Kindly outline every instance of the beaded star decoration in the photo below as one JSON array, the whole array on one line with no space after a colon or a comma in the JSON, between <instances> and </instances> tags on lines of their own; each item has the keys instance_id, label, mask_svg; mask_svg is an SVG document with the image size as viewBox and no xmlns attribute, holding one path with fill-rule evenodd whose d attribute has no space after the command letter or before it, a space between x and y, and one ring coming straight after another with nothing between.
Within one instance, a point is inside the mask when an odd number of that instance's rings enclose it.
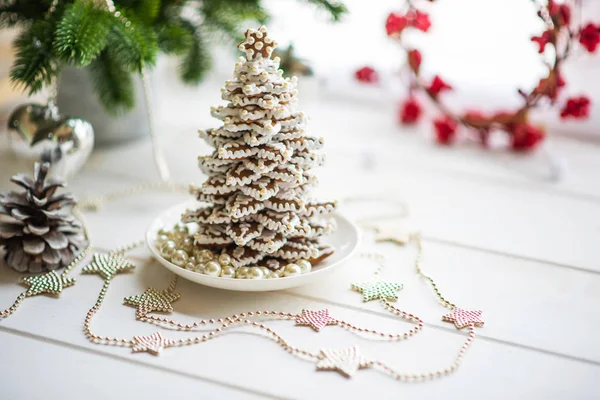
<instances>
[{"instance_id":1,"label":"beaded star decoration","mask_svg":"<svg viewBox=\"0 0 600 400\"><path fill-rule=\"evenodd\" d=\"M121 256L113 254L101 254L95 253L93 256L93 261L88 265L82 268L82 273L87 274L99 274L105 279L110 279L115 275L121 272L132 271L135 267L135 265L131 263Z\"/></svg>"},{"instance_id":2,"label":"beaded star decoration","mask_svg":"<svg viewBox=\"0 0 600 400\"><path fill-rule=\"evenodd\" d=\"M333 370L338 372L349 379L360 369L367 368L371 366L367 359L361 355L359 349L356 347L349 347L351 348L339 349L321 349L320 354L321 358L317 364L317 370Z\"/></svg>"},{"instance_id":3,"label":"beaded star decoration","mask_svg":"<svg viewBox=\"0 0 600 400\"><path fill-rule=\"evenodd\" d=\"M54 270L42 275L23 277L22 282L29 287L26 292L26 296L33 296L45 293L56 295L61 293L64 288L71 286L75 284L75 279L57 274Z\"/></svg>"},{"instance_id":4,"label":"beaded star decoration","mask_svg":"<svg viewBox=\"0 0 600 400\"><path fill-rule=\"evenodd\" d=\"M380 280L369 281L358 283L353 283L351 288L363 294L363 301L369 301L377 299L388 300L397 300L398 296L397 291L403 288L403 285L398 283Z\"/></svg>"},{"instance_id":5,"label":"beaded star decoration","mask_svg":"<svg viewBox=\"0 0 600 400\"><path fill-rule=\"evenodd\" d=\"M180 298L180 294L165 290L159 291L153 288L149 288L143 293L138 295L126 297L124 303L131 306L136 307L136 317L141 318L154 311L165 312L173 312L173 308L172 303Z\"/></svg>"},{"instance_id":6,"label":"beaded star decoration","mask_svg":"<svg viewBox=\"0 0 600 400\"><path fill-rule=\"evenodd\" d=\"M163 348L172 346L175 342L174 340L168 339L162 336L161 332L157 332L148 336L134 336L132 340L132 352L148 352L154 355L160 355L160 353Z\"/></svg>"},{"instance_id":7,"label":"beaded star decoration","mask_svg":"<svg viewBox=\"0 0 600 400\"><path fill-rule=\"evenodd\" d=\"M485 322L481 319L482 311L480 310L466 310L456 307L451 311L451 313L443 315L442 319L447 322L453 322L458 330L468 326L473 325L479 327L483 326Z\"/></svg>"},{"instance_id":8,"label":"beaded star decoration","mask_svg":"<svg viewBox=\"0 0 600 400\"><path fill-rule=\"evenodd\" d=\"M304 325L311 326L314 330L318 332L324 327L328 325L332 325L337 324L337 320L329 315L329 310L325 309L315 311L303 309L300 316L299 314L296 318L296 325Z\"/></svg>"}]
</instances>

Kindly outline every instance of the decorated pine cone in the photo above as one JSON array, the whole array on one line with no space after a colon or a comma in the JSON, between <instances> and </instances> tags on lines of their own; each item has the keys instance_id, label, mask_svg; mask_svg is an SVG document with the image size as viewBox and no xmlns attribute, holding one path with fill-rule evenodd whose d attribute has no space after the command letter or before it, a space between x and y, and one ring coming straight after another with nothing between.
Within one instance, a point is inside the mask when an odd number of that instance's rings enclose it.
<instances>
[{"instance_id":1,"label":"decorated pine cone","mask_svg":"<svg viewBox=\"0 0 600 400\"><path fill-rule=\"evenodd\" d=\"M9 266L20 272L39 272L56 269L67 266L88 244L82 225L72 214L72 209L76 202L71 194L55 194L58 188L66 186L64 181L50 178L46 179L50 165L46 163L35 163L34 180L22 174L15 175L10 181L26 189L22 192L11 191L0 195L0 246L6 251L5 258Z\"/></svg>"}]
</instances>

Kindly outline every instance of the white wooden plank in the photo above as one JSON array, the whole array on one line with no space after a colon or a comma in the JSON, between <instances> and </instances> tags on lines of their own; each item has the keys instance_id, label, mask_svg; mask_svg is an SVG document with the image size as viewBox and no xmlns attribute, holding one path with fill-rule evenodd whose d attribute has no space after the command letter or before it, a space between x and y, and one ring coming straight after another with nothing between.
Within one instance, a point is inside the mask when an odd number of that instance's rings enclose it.
<instances>
[{"instance_id":1,"label":"white wooden plank","mask_svg":"<svg viewBox=\"0 0 600 400\"><path fill-rule=\"evenodd\" d=\"M595 382L600 370L599 366L486 340L477 340L457 375L423 385L407 385L396 382L376 371L362 371L351 381L333 373L315 372L313 364L292 357L273 343L252 333L230 332L223 337L198 346L166 350L160 358L146 354L131 354L128 349L92 345L81 334L81 320L101 285L100 277L80 277L78 285L65 291L61 300L42 298L29 299L20 312L1 323L11 330L24 331L82 347L219 382L228 382L278 397L295 398L319 398L334 394L341 397L387 396L400 390L409 397L439 398L443 394L450 397L463 396L467 398L570 398L593 397L599 394ZM381 358L408 372L425 371L444 367L450 363L466 336L455 332L426 328L421 334L403 343L394 343L366 340L333 326L317 334L307 327L295 327L291 321L276 321L268 323L295 345L315 351L323 347L344 347L357 344L371 357ZM319 308L327 305L272 293L254 294L233 293L201 287L189 282L181 282L179 289L184 296L176 305L178 319L189 320L202 317L212 317L254 309L298 310L302 307ZM115 279L108 293L106 304L94 324L95 331L100 334L115 336L153 333L157 328L133 320L134 310L120 304L124 295L135 294L148 285L160 287L167 285L168 274L157 266L143 265L136 275L123 275ZM329 307L333 315L366 326L388 331L404 331L408 325L396 320L334 306ZM168 337L178 337L186 335L178 332L167 332ZM2 299L6 298L11 290L2 290Z\"/></svg>"},{"instance_id":2,"label":"white wooden plank","mask_svg":"<svg viewBox=\"0 0 600 400\"><path fill-rule=\"evenodd\" d=\"M589 333L600 329L600 318L595 311L600 305L597 293L600 289L600 275L559 267L440 244L425 242L423 267L436 281L444 296L462 308L483 310L486 326L479 332L488 338L600 363L600 350ZM449 311L438 303L428 283L416 274L414 267L415 246L404 249L395 248L391 245L380 245L372 248L387 254L391 258L381 277L405 284L399 296L398 306L423 317L427 322L436 326L453 329L452 325L441 321L441 316ZM360 296L349 289L350 283L369 279L376 266L373 261L363 258L355 258L345 267L321 282L292 290L292 292L317 300L329 301L335 304L346 304L370 310L385 315L383 308L374 303L360 303Z\"/></svg>"},{"instance_id":3,"label":"white wooden plank","mask_svg":"<svg viewBox=\"0 0 600 400\"><path fill-rule=\"evenodd\" d=\"M109 357L86 350L82 351L66 343L45 340L7 332L0 327L0 340L3 350L3 361L0 365L0 374L2 378L2 387L0 391L3 399L26 399L30 400L47 399L94 399L124 398L165 399L172 398L175 393L179 399L254 399L265 398L264 394L260 395L247 392L242 389L233 389L191 376L124 360L113 356Z\"/></svg>"}]
</instances>

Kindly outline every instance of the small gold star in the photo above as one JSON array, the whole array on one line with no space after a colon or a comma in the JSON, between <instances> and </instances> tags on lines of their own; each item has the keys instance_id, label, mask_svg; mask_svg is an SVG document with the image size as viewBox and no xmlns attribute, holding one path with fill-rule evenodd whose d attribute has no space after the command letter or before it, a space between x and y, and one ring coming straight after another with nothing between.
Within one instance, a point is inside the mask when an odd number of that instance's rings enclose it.
<instances>
[{"instance_id":1,"label":"small gold star","mask_svg":"<svg viewBox=\"0 0 600 400\"><path fill-rule=\"evenodd\" d=\"M179 299L180 298L180 294L168 291L159 291L153 288L149 288L142 294L127 297L124 299L124 303L131 306L136 307L136 315L138 318L146 316L149 313L154 311L165 312L173 312L173 307L171 303Z\"/></svg>"},{"instance_id":2,"label":"small gold star","mask_svg":"<svg viewBox=\"0 0 600 400\"><path fill-rule=\"evenodd\" d=\"M82 274L97 274L102 275L106 280L121 272L130 271L135 268L135 265L129 262L124 258L118 255L106 254L103 255L96 253L93 256L93 261L88 265L82 268Z\"/></svg>"},{"instance_id":3,"label":"small gold star","mask_svg":"<svg viewBox=\"0 0 600 400\"><path fill-rule=\"evenodd\" d=\"M23 284L29 286L26 292L26 296L33 296L45 293L56 295L60 294L64 288L71 286L75 284L75 279L66 277L62 275L58 275L55 271L51 271L43 275L24 277L22 280Z\"/></svg>"}]
</instances>

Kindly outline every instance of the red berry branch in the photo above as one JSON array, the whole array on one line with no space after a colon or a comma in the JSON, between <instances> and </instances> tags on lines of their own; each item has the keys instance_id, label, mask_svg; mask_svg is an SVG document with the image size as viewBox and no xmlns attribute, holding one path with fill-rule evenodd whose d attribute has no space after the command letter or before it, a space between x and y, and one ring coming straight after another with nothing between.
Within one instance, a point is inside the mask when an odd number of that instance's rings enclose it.
<instances>
[{"instance_id":1,"label":"red berry branch","mask_svg":"<svg viewBox=\"0 0 600 400\"><path fill-rule=\"evenodd\" d=\"M548 65L548 74L540 80L534 89L528 92L518 89L524 104L515 110L486 113L479 111L469 111L461 114L452 112L442 100L444 92L453 90L452 86L447 83L438 75L428 79L422 76L420 69L423 57L419 50L404 43L402 33L409 28L428 33L431 26L429 15L415 7L415 0L407 0L405 12L391 13L386 20L385 28L388 36L397 42L406 53L409 72L409 95L399 107L399 121L405 125L417 123L422 115L422 107L417 98L417 93L423 93L433 104L440 114L433 122L437 140L440 144L450 144L455 141L461 126L468 132L474 132L476 137L483 145L487 145L491 132L504 132L509 136L512 149L517 151L532 150L544 140L545 134L543 127L534 125L528 120L530 111L545 102L556 107L558 94L567 85L560 72L563 64L571 54L574 46L577 41L590 53L596 52L600 44L600 25L590 22L583 26L577 27L572 23L571 11L580 0L567 0L559 4L553 0L541 1L532 0L538 7L537 15L544 22L546 29L538 36L531 37L531 41L537 44L539 53L544 54L549 47L553 48L551 61ZM589 114L590 100L584 95L567 99L560 109L560 118L586 118ZM378 73L372 67L364 67L356 72L356 79L364 83L373 83L378 81Z\"/></svg>"}]
</instances>

